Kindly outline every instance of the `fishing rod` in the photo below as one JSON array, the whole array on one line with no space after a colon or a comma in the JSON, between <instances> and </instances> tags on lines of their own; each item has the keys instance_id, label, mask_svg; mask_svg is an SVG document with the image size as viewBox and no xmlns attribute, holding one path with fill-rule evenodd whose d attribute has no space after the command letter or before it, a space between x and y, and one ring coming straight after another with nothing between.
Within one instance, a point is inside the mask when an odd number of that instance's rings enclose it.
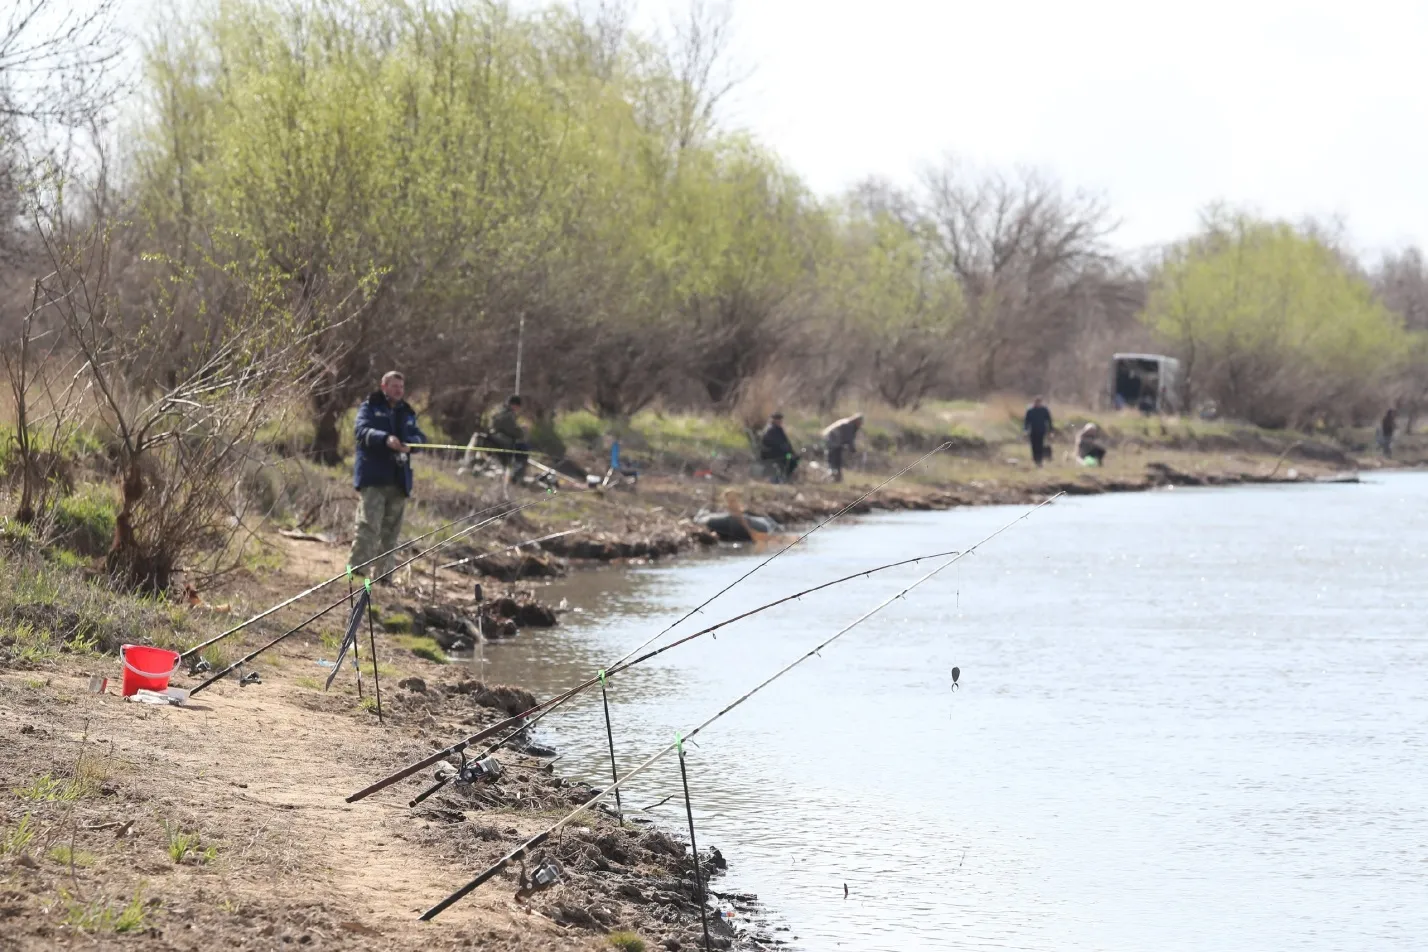
<instances>
[{"instance_id":1,"label":"fishing rod","mask_svg":"<svg viewBox=\"0 0 1428 952\"><path fill-rule=\"evenodd\" d=\"M952 443L948 442L940 445L895 473L776 551L676 620L610 664L606 669L607 676L611 671L622 670L626 662L716 600L823 527L843 516L871 496L935 455L949 449ZM572 694L536 713L521 729L528 729L576 695ZM493 753L519 734L519 729L496 743L487 753ZM598 674L576 689L577 694L594 686L599 681ZM747 521L741 518L747 529Z\"/></svg>"},{"instance_id":2,"label":"fishing rod","mask_svg":"<svg viewBox=\"0 0 1428 952\"><path fill-rule=\"evenodd\" d=\"M426 443L407 444L411 449L438 450L453 450L465 452L516 455L525 457L528 463L542 472L545 477L558 480L563 479L580 486L579 481L568 475L557 470L553 467L539 462L530 457L538 456L557 464L559 460L551 455L528 449L523 450L452 444Z\"/></svg>"},{"instance_id":3,"label":"fishing rod","mask_svg":"<svg viewBox=\"0 0 1428 952\"><path fill-rule=\"evenodd\" d=\"M610 664L607 671L616 669L689 618L820 529L844 515L871 496L934 455L949 448L952 443L946 442L935 448L852 501L779 549L670 624ZM355 802L437 762L447 756L462 752L471 744L485 739L513 724L520 722L529 727L570 699L599 682L596 676L557 696L493 726L486 728L417 763L410 765L348 797L346 802Z\"/></svg>"},{"instance_id":4,"label":"fishing rod","mask_svg":"<svg viewBox=\"0 0 1428 952\"><path fill-rule=\"evenodd\" d=\"M948 550L922 555L876 566L816 585L753 608L683 637L605 671L606 679L654 658L674 648L776 607L832 587L896 568L917 564L932 559L958 554L958 550ZM518 723L531 712L506 718L480 732L349 797L347 802L353 802L443 760L452 754L460 754L464 759L466 747L497 733L505 727L515 725L514 730L481 753L475 760L482 760L494 754L531 725ZM555 705L572 698L600 681L598 673L591 681L582 683L532 709L547 713ZM436 791L431 789L411 802L412 807Z\"/></svg>"},{"instance_id":5,"label":"fishing rod","mask_svg":"<svg viewBox=\"0 0 1428 952\"><path fill-rule=\"evenodd\" d=\"M318 591L347 577L347 571L309 588L249 618L232 628L186 650L180 655L180 659L185 659L229 636ZM349 571L363 568L405 548L420 542L446 529L502 508L498 505L470 513L436 528L422 535L406 541L357 565L347 567Z\"/></svg>"},{"instance_id":6,"label":"fishing rod","mask_svg":"<svg viewBox=\"0 0 1428 952\"><path fill-rule=\"evenodd\" d=\"M527 852L547 841L550 836L617 790L629 780L647 770L662 758L694 737L798 666L846 634L946 569L1059 498L1064 493L1058 493L1030 509L967 549L951 556L901 590L891 595L815 646L790 662L685 733L676 735L676 740L661 748L645 761L630 770L546 829L530 838L420 916L421 921L429 921L496 875L509 863L525 856Z\"/></svg>"},{"instance_id":7,"label":"fishing rod","mask_svg":"<svg viewBox=\"0 0 1428 952\"><path fill-rule=\"evenodd\" d=\"M300 623L211 676L189 692L190 696L203 690L226 675L304 628L309 624L349 600L350 596L344 596L311 615ZM431 553L451 544L460 538L525 509L544 503L547 499L540 499L509 510L461 530L445 540L417 553L371 581L378 582L391 576L401 569Z\"/></svg>"},{"instance_id":8,"label":"fishing rod","mask_svg":"<svg viewBox=\"0 0 1428 952\"><path fill-rule=\"evenodd\" d=\"M578 526L572 529L517 543L502 549L464 558L438 566L438 570L459 566L516 550L528 545L534 545L549 541L581 531L584 527Z\"/></svg>"},{"instance_id":9,"label":"fishing rod","mask_svg":"<svg viewBox=\"0 0 1428 952\"><path fill-rule=\"evenodd\" d=\"M552 455L529 449L525 450L458 444L424 443L411 443L407 446L412 449L437 450L447 450L516 455L537 456L549 459L554 459Z\"/></svg>"}]
</instances>

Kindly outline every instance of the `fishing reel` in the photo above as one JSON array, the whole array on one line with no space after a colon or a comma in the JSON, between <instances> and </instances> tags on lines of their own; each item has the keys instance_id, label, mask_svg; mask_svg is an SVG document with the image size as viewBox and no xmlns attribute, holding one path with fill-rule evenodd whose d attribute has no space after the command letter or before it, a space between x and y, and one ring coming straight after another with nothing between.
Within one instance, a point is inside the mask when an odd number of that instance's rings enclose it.
<instances>
[{"instance_id":1,"label":"fishing reel","mask_svg":"<svg viewBox=\"0 0 1428 952\"><path fill-rule=\"evenodd\" d=\"M528 875L523 859L522 862L516 899L524 902L537 892L543 891L559 884L561 869L553 860L537 859L534 871Z\"/></svg>"},{"instance_id":2,"label":"fishing reel","mask_svg":"<svg viewBox=\"0 0 1428 952\"><path fill-rule=\"evenodd\" d=\"M467 761L463 755L462 762L456 769L455 781L468 784L480 781L493 781L501 776L503 769L493 755L474 761Z\"/></svg>"},{"instance_id":3,"label":"fishing reel","mask_svg":"<svg viewBox=\"0 0 1428 952\"><path fill-rule=\"evenodd\" d=\"M493 755L477 760L468 760L463 751L459 766L443 762L434 773L434 783L415 797L409 805L414 807L437 792L446 785L453 782L469 784L480 782L493 782L503 774L503 768Z\"/></svg>"},{"instance_id":4,"label":"fishing reel","mask_svg":"<svg viewBox=\"0 0 1428 952\"><path fill-rule=\"evenodd\" d=\"M534 869L529 881L534 890L542 890L557 884L559 880L559 870L553 863L547 862Z\"/></svg>"}]
</instances>

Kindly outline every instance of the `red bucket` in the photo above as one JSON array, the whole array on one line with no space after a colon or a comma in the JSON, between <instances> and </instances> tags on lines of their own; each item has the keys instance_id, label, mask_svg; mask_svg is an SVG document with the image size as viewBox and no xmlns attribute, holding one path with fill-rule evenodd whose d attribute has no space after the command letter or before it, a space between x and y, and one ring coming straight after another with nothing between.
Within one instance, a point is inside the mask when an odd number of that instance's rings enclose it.
<instances>
[{"instance_id":1,"label":"red bucket","mask_svg":"<svg viewBox=\"0 0 1428 952\"><path fill-rule=\"evenodd\" d=\"M123 665L122 696L127 697L142 689L157 692L166 691L171 676L178 666L180 655L176 651L149 646L121 645L120 654Z\"/></svg>"}]
</instances>

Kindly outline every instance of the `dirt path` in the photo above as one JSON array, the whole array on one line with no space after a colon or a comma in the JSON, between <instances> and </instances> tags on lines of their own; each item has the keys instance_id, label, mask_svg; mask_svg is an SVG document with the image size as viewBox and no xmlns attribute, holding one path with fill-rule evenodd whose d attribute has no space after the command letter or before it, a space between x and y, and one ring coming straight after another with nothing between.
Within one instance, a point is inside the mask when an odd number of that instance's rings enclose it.
<instances>
[{"instance_id":1,"label":"dirt path","mask_svg":"<svg viewBox=\"0 0 1428 952\"><path fill-rule=\"evenodd\" d=\"M0 844L28 823L36 838L0 859L0 946L17 949L96 948L139 942L146 949L275 948L544 950L601 948L606 930L622 925L675 935L690 921L683 913L610 901L606 894L618 888L645 898L608 874L623 871L632 884L654 877L670 889L674 848L665 869L636 857L638 836L664 849L671 842L660 833L623 831L607 852L625 861L614 865L577 838L565 846L569 880L527 907L514 901L514 874L494 881L431 923L418 923L418 914L559 813L550 810L487 809L453 791L411 811L406 803L426 774L352 806L344 796L464 729L448 721L454 695L384 691L392 715L384 728L345 695L326 695L279 681L243 688L225 681L184 708L147 707L87 693L80 676L0 675L0 715L17 744L0 769L0 783L6 790ZM505 753L506 769L529 787L513 795L529 802L537 786L566 798L571 788L527 757ZM199 835L192 852L176 863L170 850L176 832ZM143 910L139 924L120 929L116 918L135 900ZM587 840L615 835L593 819ZM561 810L589 795L588 789L559 801ZM587 854L594 856L589 880L578 873ZM127 836L116 838L114 826L133 820ZM59 792L52 800L41 796L49 780ZM601 903L594 920L578 912ZM63 852L73 843L74 868Z\"/></svg>"}]
</instances>

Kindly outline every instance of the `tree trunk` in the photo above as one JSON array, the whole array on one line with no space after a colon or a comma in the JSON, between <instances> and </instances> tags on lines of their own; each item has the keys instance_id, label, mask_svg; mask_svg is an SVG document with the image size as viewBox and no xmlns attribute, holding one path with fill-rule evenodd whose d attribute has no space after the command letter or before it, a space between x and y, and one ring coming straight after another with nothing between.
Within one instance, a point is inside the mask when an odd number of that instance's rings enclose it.
<instances>
[{"instance_id":1,"label":"tree trunk","mask_svg":"<svg viewBox=\"0 0 1428 952\"><path fill-rule=\"evenodd\" d=\"M161 595L169 590L174 569L170 557L162 552L154 556L148 553L137 538L133 525L133 514L146 489L138 461L130 459L126 467L122 484L122 507L116 519L114 538L106 558L106 570L110 576L128 590L148 595Z\"/></svg>"},{"instance_id":2,"label":"tree trunk","mask_svg":"<svg viewBox=\"0 0 1428 952\"><path fill-rule=\"evenodd\" d=\"M337 424L339 416L335 410L328 408L319 410L316 418L314 435L310 452L313 459L320 464L330 466L339 466L342 462L339 434Z\"/></svg>"}]
</instances>

